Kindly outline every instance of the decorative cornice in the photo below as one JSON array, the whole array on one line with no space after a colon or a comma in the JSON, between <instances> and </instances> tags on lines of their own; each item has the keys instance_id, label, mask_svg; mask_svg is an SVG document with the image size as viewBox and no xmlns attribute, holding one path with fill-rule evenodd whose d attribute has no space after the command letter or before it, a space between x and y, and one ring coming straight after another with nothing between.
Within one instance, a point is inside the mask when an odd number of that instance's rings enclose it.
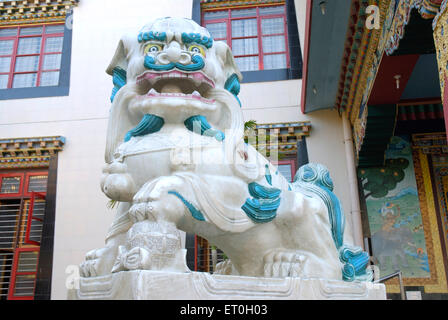
<instances>
[{"instance_id":1,"label":"decorative cornice","mask_svg":"<svg viewBox=\"0 0 448 320\"><path fill-rule=\"evenodd\" d=\"M64 21L67 14L71 12L72 8L78 4L79 0L36 0L14 1L4 0L0 2L0 26L8 25L32 23L55 22Z\"/></svg>"},{"instance_id":2,"label":"decorative cornice","mask_svg":"<svg viewBox=\"0 0 448 320\"><path fill-rule=\"evenodd\" d=\"M310 135L311 127L311 123L306 121L304 122L278 123L264 124L258 124L250 135L246 134L245 141L254 146L257 150L267 152L265 153L274 152L278 152L279 155L286 156L295 156L297 151L297 142L301 140L302 138ZM271 144L274 140L270 138L275 136L275 144Z\"/></svg>"},{"instance_id":3,"label":"decorative cornice","mask_svg":"<svg viewBox=\"0 0 448 320\"><path fill-rule=\"evenodd\" d=\"M286 0L201 0L201 7L204 9L216 9L231 8L241 6L256 6L274 4L284 4Z\"/></svg>"},{"instance_id":4,"label":"decorative cornice","mask_svg":"<svg viewBox=\"0 0 448 320\"><path fill-rule=\"evenodd\" d=\"M65 143L65 138L60 136L54 136L52 137L22 138L6 139L0 139L0 169L11 168L38 167L45 167L49 165L50 157L56 153L62 150Z\"/></svg>"}]
</instances>

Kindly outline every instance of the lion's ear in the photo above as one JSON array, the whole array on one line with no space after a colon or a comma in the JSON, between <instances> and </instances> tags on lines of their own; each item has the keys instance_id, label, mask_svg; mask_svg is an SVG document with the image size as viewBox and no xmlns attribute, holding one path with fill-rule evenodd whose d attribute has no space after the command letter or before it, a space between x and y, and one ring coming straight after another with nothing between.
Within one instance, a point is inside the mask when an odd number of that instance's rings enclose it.
<instances>
[{"instance_id":1,"label":"lion's ear","mask_svg":"<svg viewBox=\"0 0 448 320\"><path fill-rule=\"evenodd\" d=\"M114 55L106 70L106 73L113 76L114 69L119 68L127 72L129 55L133 39L128 35L124 35L120 40L117 47Z\"/></svg>"},{"instance_id":2,"label":"lion's ear","mask_svg":"<svg viewBox=\"0 0 448 320\"><path fill-rule=\"evenodd\" d=\"M226 79L230 78L233 74L237 75L239 81L241 82L243 78L241 73L236 63L231 50L228 45L224 42L220 41L216 41L215 40L214 45L216 52L216 54L218 58L221 62L225 73Z\"/></svg>"}]
</instances>

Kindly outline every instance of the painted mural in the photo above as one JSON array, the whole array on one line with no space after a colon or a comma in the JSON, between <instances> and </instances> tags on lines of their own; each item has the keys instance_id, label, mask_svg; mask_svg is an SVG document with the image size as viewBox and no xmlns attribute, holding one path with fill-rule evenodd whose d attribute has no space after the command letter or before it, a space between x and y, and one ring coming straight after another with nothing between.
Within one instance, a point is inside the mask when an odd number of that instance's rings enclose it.
<instances>
[{"instance_id":1,"label":"painted mural","mask_svg":"<svg viewBox=\"0 0 448 320\"><path fill-rule=\"evenodd\" d=\"M358 173L363 186L370 228L373 254L380 269L381 277L388 275L401 269L405 278L430 278L430 273L425 238L412 157L410 137L392 137L387 153L384 167L360 168Z\"/></svg>"}]
</instances>

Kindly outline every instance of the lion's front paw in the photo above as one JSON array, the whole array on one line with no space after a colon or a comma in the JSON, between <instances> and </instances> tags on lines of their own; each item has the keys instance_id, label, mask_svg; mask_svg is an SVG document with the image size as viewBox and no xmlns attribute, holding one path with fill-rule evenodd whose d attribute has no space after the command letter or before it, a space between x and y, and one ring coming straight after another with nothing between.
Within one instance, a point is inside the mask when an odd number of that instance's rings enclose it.
<instances>
[{"instance_id":1,"label":"lion's front paw","mask_svg":"<svg viewBox=\"0 0 448 320\"><path fill-rule=\"evenodd\" d=\"M129 215L133 223L135 223L149 219L148 220L154 221L155 217L153 216L154 208L154 207L151 202L139 202L141 203L137 203L133 204L129 210Z\"/></svg>"},{"instance_id":2,"label":"lion's front paw","mask_svg":"<svg viewBox=\"0 0 448 320\"><path fill-rule=\"evenodd\" d=\"M116 256L115 255L112 248L106 247L105 248L97 249L92 250L87 253L84 262L80 264L80 275L83 277L94 277L104 275L110 273L112 268L113 260L112 256Z\"/></svg>"},{"instance_id":3,"label":"lion's front paw","mask_svg":"<svg viewBox=\"0 0 448 320\"><path fill-rule=\"evenodd\" d=\"M306 259L303 255L301 255L294 251L282 250L278 251L273 251L269 253L264 256L264 277L296 277L300 276L303 268L303 264Z\"/></svg>"}]
</instances>

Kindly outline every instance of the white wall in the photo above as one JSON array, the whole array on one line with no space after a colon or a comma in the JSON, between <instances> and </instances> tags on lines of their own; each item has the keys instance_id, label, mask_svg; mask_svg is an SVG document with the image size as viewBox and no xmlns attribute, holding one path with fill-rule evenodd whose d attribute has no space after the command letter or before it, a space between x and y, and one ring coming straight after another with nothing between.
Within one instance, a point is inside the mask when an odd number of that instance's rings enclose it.
<instances>
[{"instance_id":1,"label":"white wall","mask_svg":"<svg viewBox=\"0 0 448 320\"><path fill-rule=\"evenodd\" d=\"M112 87L112 81L105 71L121 35L127 32L137 32L150 19L163 16L191 17L192 0L165 0L161 1L133 0L131 5L120 0L84 0L74 10L70 95L66 97L41 98L0 101L0 138L32 137L60 135L66 137L66 144L59 154L53 275L52 284L52 299L66 299L66 268L70 265L77 265L82 262L87 251L103 246L106 232L115 214L106 208L108 200L101 192L99 184L103 164L108 113L110 106L109 98ZM300 113L301 80L262 83L242 84L241 95L245 120L253 119L261 123L301 121L311 120L312 128L311 134L307 141L310 161L323 163L329 167L336 185L336 193L342 201L345 212L349 212L348 186L345 180L346 172L341 121L336 112L330 110L304 115ZM301 45L303 50L305 14L305 0L296 0Z\"/></svg>"}]
</instances>

